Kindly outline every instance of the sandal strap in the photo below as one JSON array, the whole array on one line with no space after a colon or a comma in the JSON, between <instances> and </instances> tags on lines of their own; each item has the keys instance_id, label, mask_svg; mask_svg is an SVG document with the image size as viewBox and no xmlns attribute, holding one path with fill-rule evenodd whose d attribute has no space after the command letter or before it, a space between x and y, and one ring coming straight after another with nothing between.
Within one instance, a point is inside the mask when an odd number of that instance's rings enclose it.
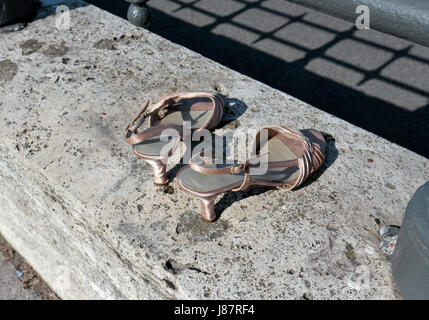
<instances>
[{"instance_id":1,"label":"sandal strap","mask_svg":"<svg viewBox=\"0 0 429 320\"><path fill-rule=\"evenodd\" d=\"M240 187L231 190L234 191L242 191L248 189L249 185L250 187L251 178L251 174L247 171L245 173L244 180Z\"/></svg>"},{"instance_id":2,"label":"sandal strap","mask_svg":"<svg viewBox=\"0 0 429 320\"><path fill-rule=\"evenodd\" d=\"M143 108L137 115L128 125L126 128L126 132L136 132L139 127L144 123L146 119L152 116L157 114L163 117L167 109L173 106L179 105L174 101L179 95L175 95L173 96L169 96L163 99L152 107L150 111L148 111L149 102L148 100L146 104Z\"/></svg>"},{"instance_id":3,"label":"sandal strap","mask_svg":"<svg viewBox=\"0 0 429 320\"><path fill-rule=\"evenodd\" d=\"M163 125L159 126L156 126L148 128L138 133L136 133L129 131L127 133L125 139L128 144L134 145L142 142L153 137L160 136L163 132L168 134L170 136L180 137L183 130L183 126L169 125ZM168 132L165 131L168 130Z\"/></svg>"},{"instance_id":4,"label":"sandal strap","mask_svg":"<svg viewBox=\"0 0 429 320\"><path fill-rule=\"evenodd\" d=\"M208 106L192 106L191 111L203 111L214 110L211 116L207 121L200 129L210 126L213 121L219 122L223 115L223 103L221 99L217 94L206 92L192 92L188 93L184 93L169 95L151 107L148 112L149 100L146 104L133 120L130 122L126 128L126 142L130 144L136 144L156 135L157 131L153 131L153 135L148 129L144 130L145 133L139 134L137 129L149 118L149 129L151 129L151 117L156 115L162 119L166 114L170 108L184 105L176 100L181 99L188 99L202 97L206 97L211 99L214 102ZM219 119L214 119L216 109L220 111ZM178 128L182 128L182 126L171 125L167 127ZM156 126L159 127L163 127L167 130L166 126ZM184 131L180 129L179 132Z\"/></svg>"},{"instance_id":5,"label":"sandal strap","mask_svg":"<svg viewBox=\"0 0 429 320\"><path fill-rule=\"evenodd\" d=\"M193 111L207 111L211 110L212 112L211 116L208 119L198 130L205 129L211 129L215 127L219 123L223 117L224 111L224 104L223 100L218 93L206 92L190 92L186 93L180 93L179 98L191 99L193 98L206 97L210 99L213 103L208 107L196 107L192 106L191 109Z\"/></svg>"},{"instance_id":6,"label":"sandal strap","mask_svg":"<svg viewBox=\"0 0 429 320\"><path fill-rule=\"evenodd\" d=\"M203 174L212 175L232 174L234 175L241 174L243 171L250 176L252 173L252 168L284 168L298 165L298 159L284 161L270 162L262 164L258 163L252 163L256 159L263 155L258 155L253 157L247 161L243 163L235 163L230 166L226 166L221 168L210 168L200 165L203 164L215 164L215 161L205 161L201 156L204 151L200 153L195 155L190 159L189 166L195 171Z\"/></svg>"},{"instance_id":7,"label":"sandal strap","mask_svg":"<svg viewBox=\"0 0 429 320\"><path fill-rule=\"evenodd\" d=\"M304 150L301 156L292 160L271 162L260 164L261 163L253 164L254 157L243 163L236 163L230 166L226 166L221 168L210 168L202 165L209 163L216 164L214 159L206 161L201 157L204 151L192 157L189 164L194 171L204 174L211 175L231 174L236 175L244 172L244 179L242 185L232 191L241 191L247 189L250 185L252 173L252 168L277 168L298 167L299 170L298 177L291 183L286 182L286 184L276 187L284 191L291 191L300 185L314 172L318 170L325 160L326 156L320 149L318 145L313 143L300 131L291 127L281 126L277 127L269 127L261 129L271 129L281 134L286 135L290 138L291 136L304 145ZM263 156L258 154L255 158Z\"/></svg>"},{"instance_id":8,"label":"sandal strap","mask_svg":"<svg viewBox=\"0 0 429 320\"><path fill-rule=\"evenodd\" d=\"M285 192L290 191L294 189L303 183L310 175L312 173L318 170L324 161L326 157L317 144L313 144L302 132L296 129L290 127L284 126L280 127L272 127L277 130L277 131L290 136L292 135L304 144L305 149L301 157L297 159L298 161L299 174L296 180L291 184L287 184L277 187Z\"/></svg>"}]
</instances>

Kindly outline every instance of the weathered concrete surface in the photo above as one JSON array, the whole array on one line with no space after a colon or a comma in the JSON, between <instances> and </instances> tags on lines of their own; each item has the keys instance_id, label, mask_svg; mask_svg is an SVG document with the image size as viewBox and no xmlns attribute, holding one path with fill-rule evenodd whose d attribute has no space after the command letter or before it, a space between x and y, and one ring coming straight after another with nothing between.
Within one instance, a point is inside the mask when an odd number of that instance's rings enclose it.
<instances>
[{"instance_id":1,"label":"weathered concrete surface","mask_svg":"<svg viewBox=\"0 0 429 320\"><path fill-rule=\"evenodd\" d=\"M386 224L400 224L406 204L415 190L429 178L428 160L305 104L294 98L230 70L98 9L88 6L71 11L71 30L56 30L54 16L35 22L19 33L0 36L0 59L13 70L1 71L0 82L0 231L62 298L303 298L387 299L400 297L392 281L390 262L379 250L379 228ZM301 189L290 193L257 190L221 196L217 206L223 210L220 220L212 226L202 222L198 215L200 203L175 187L167 192L153 187L151 169L135 157L123 140L123 128L147 99L154 101L169 92L189 90L218 90L229 98L226 119L233 120L225 128L251 128L277 124L287 124L302 128L315 128L327 133L329 138L327 166ZM35 50L30 54L23 54L30 39Z\"/></svg>"}]
</instances>

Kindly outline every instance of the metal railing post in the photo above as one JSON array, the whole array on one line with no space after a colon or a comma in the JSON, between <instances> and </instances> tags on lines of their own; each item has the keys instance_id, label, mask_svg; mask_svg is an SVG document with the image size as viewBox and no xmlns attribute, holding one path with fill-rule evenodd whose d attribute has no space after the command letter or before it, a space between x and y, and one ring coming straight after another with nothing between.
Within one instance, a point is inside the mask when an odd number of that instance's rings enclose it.
<instances>
[{"instance_id":1,"label":"metal railing post","mask_svg":"<svg viewBox=\"0 0 429 320\"><path fill-rule=\"evenodd\" d=\"M148 25L150 23L152 16L151 10L150 9L147 5L148 0L125 0L130 3L130 5L128 9L127 16L128 20L133 24L140 27L144 27Z\"/></svg>"}]
</instances>

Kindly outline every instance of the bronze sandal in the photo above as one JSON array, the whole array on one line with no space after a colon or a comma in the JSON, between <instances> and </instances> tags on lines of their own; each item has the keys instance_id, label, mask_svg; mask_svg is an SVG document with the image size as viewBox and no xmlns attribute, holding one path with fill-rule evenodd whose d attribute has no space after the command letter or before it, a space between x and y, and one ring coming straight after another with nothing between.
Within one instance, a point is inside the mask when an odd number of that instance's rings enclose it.
<instances>
[{"instance_id":1,"label":"bronze sandal","mask_svg":"<svg viewBox=\"0 0 429 320\"><path fill-rule=\"evenodd\" d=\"M290 191L303 183L311 173L317 171L325 160L325 149L326 143L322 134L314 130L304 130L300 131L285 126L281 127L269 127L261 129L256 136L253 155L247 162L240 164L220 164L211 157L213 150L203 152L192 157L189 165L181 169L177 175L177 182L183 190L200 199L202 210L202 218L210 223L216 219L214 207L214 202L218 194L228 191L242 191L253 185L275 187L285 191ZM261 142L259 138L262 130L266 130L266 142ZM259 160L256 165L255 159ZM262 160L264 155L267 156Z\"/></svg>"},{"instance_id":2,"label":"bronze sandal","mask_svg":"<svg viewBox=\"0 0 429 320\"><path fill-rule=\"evenodd\" d=\"M178 146L181 139L183 140L183 126L186 120L190 125L190 129L198 131L204 129L212 129L216 127L222 119L224 111L224 103L222 98L216 93L203 92L189 92L170 95L158 102L150 108L148 108L149 101L143 109L126 128L126 142L132 145L133 152L140 158L144 160L153 168L154 180L154 184L160 186L164 186L168 184L168 179L166 173L166 166L168 158L171 157ZM138 129L147 121L146 128L138 133ZM163 133L173 139L167 140L162 137Z\"/></svg>"}]
</instances>

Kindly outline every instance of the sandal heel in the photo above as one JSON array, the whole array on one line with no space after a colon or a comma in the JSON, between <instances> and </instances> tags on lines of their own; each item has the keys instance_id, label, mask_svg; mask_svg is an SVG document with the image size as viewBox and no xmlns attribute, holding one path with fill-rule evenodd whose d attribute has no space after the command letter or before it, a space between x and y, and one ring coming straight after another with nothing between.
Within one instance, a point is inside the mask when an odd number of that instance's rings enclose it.
<instances>
[{"instance_id":1,"label":"sandal heel","mask_svg":"<svg viewBox=\"0 0 429 320\"><path fill-rule=\"evenodd\" d=\"M168 180L166 172L166 164L161 160L154 160L144 159L152 168L153 169L154 183L155 185L160 186L165 186L168 184Z\"/></svg>"},{"instance_id":2,"label":"sandal heel","mask_svg":"<svg viewBox=\"0 0 429 320\"><path fill-rule=\"evenodd\" d=\"M201 215L203 219L204 220L208 222L212 222L216 219L216 215L214 207L214 201L215 203L216 196L214 197L204 198L200 198L201 208Z\"/></svg>"}]
</instances>

